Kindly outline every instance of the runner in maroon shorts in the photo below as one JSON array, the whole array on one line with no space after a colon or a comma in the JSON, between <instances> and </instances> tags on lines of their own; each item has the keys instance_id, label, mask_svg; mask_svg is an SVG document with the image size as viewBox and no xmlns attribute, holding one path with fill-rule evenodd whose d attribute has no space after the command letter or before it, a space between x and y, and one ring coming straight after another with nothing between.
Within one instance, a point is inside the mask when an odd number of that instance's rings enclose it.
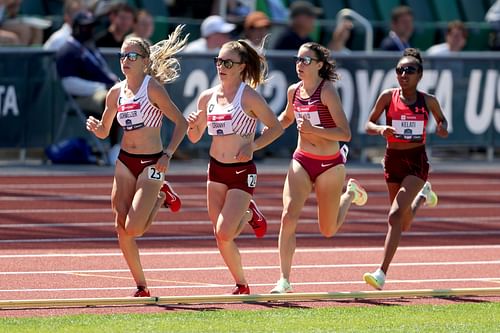
<instances>
[{"instance_id":1,"label":"runner in maroon shorts","mask_svg":"<svg viewBox=\"0 0 500 333\"><path fill-rule=\"evenodd\" d=\"M150 293L142 266L136 239L147 231L161 206L168 205L173 212L180 208L180 199L164 179L169 168L172 155L185 135L187 122L168 94L163 85L176 79L179 74L178 62L173 56L182 49L188 38L181 38L181 28L177 27L170 37L152 46L143 39L134 37L126 40L121 47L120 60L121 69L126 79L112 87L107 94L105 109L100 120L91 116L87 119L86 128L102 139L107 138L115 116L124 131L120 145L121 149L116 164L111 199L120 248L138 288L132 296L139 297L149 297ZM175 124L174 130L167 146L163 147L161 129L164 116Z\"/></svg>"},{"instance_id":2,"label":"runner in maroon shorts","mask_svg":"<svg viewBox=\"0 0 500 333\"><path fill-rule=\"evenodd\" d=\"M258 210L252 197L257 181L257 173L253 159L253 152L266 146L276 139L283 131L276 117L265 101L253 88L263 82L267 66L264 58L244 40L229 42L223 45L218 55L214 60L217 70L220 84L201 93L198 99L198 110L188 116L188 138L193 142L198 142L207 128L212 138L208 171L207 192L208 213L213 226L218 248L236 283L233 294L249 294L250 290L244 275L240 254L235 240L247 222L251 224L257 237L264 236L267 226L265 218ZM258 119L270 130L255 139L256 124Z\"/></svg>"},{"instance_id":3,"label":"runner in maroon shorts","mask_svg":"<svg viewBox=\"0 0 500 333\"><path fill-rule=\"evenodd\" d=\"M342 226L351 204L364 205L367 200L367 193L355 179L349 179L345 192L343 190L346 173L345 166L347 154L347 146L341 147L339 141L348 142L351 138L350 127L334 84L338 78L334 62L330 60L330 51L319 43L305 43L300 48L295 59L297 74L300 80L288 88L286 108L278 118L285 129L295 122L299 133L296 149L289 167L283 190L283 208L279 238L280 266L280 277L271 293L285 293L293 291L290 282L292 261L296 246L296 230L303 207L314 187L317 201L318 223L320 231L325 237L333 237Z\"/></svg>"},{"instance_id":4,"label":"runner in maroon shorts","mask_svg":"<svg viewBox=\"0 0 500 333\"><path fill-rule=\"evenodd\" d=\"M425 148L426 126L431 113L437 122L436 134L441 137L448 137L447 123L436 97L417 90L417 86L423 75L422 59L417 49L407 48L398 63L396 69L397 78L400 87L386 90L380 95L369 117L366 127L367 133L371 135L383 135L387 141L387 148L383 162L385 175L391 206L388 218L388 231L385 242L383 262L379 268L373 273L365 273L363 277L366 283L379 290L383 288L389 266L397 250L401 237L402 232L409 230L418 208L425 202L427 206L431 207L437 205L437 197L427 181L429 166ZM377 121L385 110L386 116L386 125L378 125Z\"/></svg>"}]
</instances>

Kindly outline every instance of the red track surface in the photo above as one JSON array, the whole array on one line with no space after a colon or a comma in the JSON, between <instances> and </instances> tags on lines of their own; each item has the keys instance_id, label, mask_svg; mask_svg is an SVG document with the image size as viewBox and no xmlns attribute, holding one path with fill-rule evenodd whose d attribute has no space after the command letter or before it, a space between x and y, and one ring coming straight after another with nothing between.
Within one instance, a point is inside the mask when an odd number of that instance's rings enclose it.
<instances>
[{"instance_id":1,"label":"red track surface","mask_svg":"<svg viewBox=\"0 0 500 333\"><path fill-rule=\"evenodd\" d=\"M133 291L134 283L119 250L114 231L109 199L112 176L20 176L0 178L0 299L74 298L95 297L125 297ZM421 209L411 231L405 234L388 276L385 290L500 287L500 173L475 174L434 172L430 179L439 197L439 207ZM206 211L205 175L170 176L170 181L183 200L183 206L179 214L162 210L148 233L138 241L143 255L143 263L151 290L155 296L204 294L213 295L227 293L234 284L217 250ZM384 182L381 173L356 171L348 176L358 178L368 191L369 199L365 207L353 206L341 231L331 239L320 237L316 221L315 200L313 196L308 201L298 228L297 251L291 278L295 292L346 291L371 290L362 280L363 273L375 269L380 262L385 235L388 201ZM279 276L277 242L281 209L281 196L284 174L260 174L255 199L270 223L267 237L256 240L249 226L238 239L247 277L253 293L268 293ZM161 307L110 307L93 309L7 310L0 311L2 316L37 315L88 312L114 312L163 311ZM209 308L252 308L258 305L216 305ZM167 309L196 309L201 306L172 307Z\"/></svg>"}]
</instances>

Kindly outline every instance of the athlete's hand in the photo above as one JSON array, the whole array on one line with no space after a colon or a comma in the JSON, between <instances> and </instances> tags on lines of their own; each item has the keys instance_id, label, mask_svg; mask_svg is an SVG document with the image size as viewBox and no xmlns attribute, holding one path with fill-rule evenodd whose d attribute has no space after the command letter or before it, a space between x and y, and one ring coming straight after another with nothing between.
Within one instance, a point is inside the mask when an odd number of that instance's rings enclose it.
<instances>
[{"instance_id":1,"label":"athlete's hand","mask_svg":"<svg viewBox=\"0 0 500 333\"><path fill-rule=\"evenodd\" d=\"M386 138L393 137L395 132L396 132L395 128L390 126L382 126L382 128L380 132L380 134Z\"/></svg>"},{"instance_id":2,"label":"athlete's hand","mask_svg":"<svg viewBox=\"0 0 500 333\"><path fill-rule=\"evenodd\" d=\"M159 172L165 173L168 171L169 167L170 159L171 159L168 155L164 154L161 158L160 157L155 165L155 169Z\"/></svg>"},{"instance_id":3,"label":"athlete's hand","mask_svg":"<svg viewBox=\"0 0 500 333\"><path fill-rule=\"evenodd\" d=\"M446 124L445 125L442 121L440 122L439 122L436 128L436 134L441 137L444 138L448 137L448 132Z\"/></svg>"},{"instance_id":4,"label":"athlete's hand","mask_svg":"<svg viewBox=\"0 0 500 333\"><path fill-rule=\"evenodd\" d=\"M193 128L197 126L200 119L199 115L200 117L201 110L199 110L190 113L187 118L189 128Z\"/></svg>"},{"instance_id":5,"label":"athlete's hand","mask_svg":"<svg viewBox=\"0 0 500 333\"><path fill-rule=\"evenodd\" d=\"M86 129L91 132L95 133L99 128L100 127L102 127L102 125L101 121L92 116L89 116L86 121Z\"/></svg>"},{"instance_id":6,"label":"athlete's hand","mask_svg":"<svg viewBox=\"0 0 500 333\"><path fill-rule=\"evenodd\" d=\"M244 162L248 161L252 159L254 149L253 148L253 143L248 143L244 145L243 145L240 149L236 156L234 157L236 162Z\"/></svg>"},{"instance_id":7,"label":"athlete's hand","mask_svg":"<svg viewBox=\"0 0 500 333\"><path fill-rule=\"evenodd\" d=\"M300 118L296 120L297 124L297 127L298 131L305 134L310 133L312 133L314 127L312 125L308 119Z\"/></svg>"}]
</instances>

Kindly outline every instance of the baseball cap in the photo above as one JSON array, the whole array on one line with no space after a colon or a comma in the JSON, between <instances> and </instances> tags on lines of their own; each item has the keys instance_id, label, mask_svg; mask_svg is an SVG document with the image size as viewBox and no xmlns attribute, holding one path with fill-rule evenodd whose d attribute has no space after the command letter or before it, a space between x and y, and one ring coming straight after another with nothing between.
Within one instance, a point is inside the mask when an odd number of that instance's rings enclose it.
<instances>
[{"instance_id":1,"label":"baseball cap","mask_svg":"<svg viewBox=\"0 0 500 333\"><path fill-rule=\"evenodd\" d=\"M73 26L81 26L92 25L95 23L95 19L92 13L88 11L78 11L73 17Z\"/></svg>"},{"instance_id":2,"label":"baseball cap","mask_svg":"<svg viewBox=\"0 0 500 333\"><path fill-rule=\"evenodd\" d=\"M206 37L215 33L228 33L234 30L236 27L235 25L227 22L220 16L216 15L213 15L208 17L202 22L201 27L201 33L202 37Z\"/></svg>"},{"instance_id":3,"label":"baseball cap","mask_svg":"<svg viewBox=\"0 0 500 333\"><path fill-rule=\"evenodd\" d=\"M324 11L320 8L315 6L309 2L308 1L304 1L298 0L300 1L294 1L290 6L290 17L295 17L299 15L315 16L314 17L321 15Z\"/></svg>"},{"instance_id":4,"label":"baseball cap","mask_svg":"<svg viewBox=\"0 0 500 333\"><path fill-rule=\"evenodd\" d=\"M269 27L271 26L271 22L269 18L264 12L258 11L254 11L249 14L246 18L244 22L244 27L245 29L256 28Z\"/></svg>"}]
</instances>

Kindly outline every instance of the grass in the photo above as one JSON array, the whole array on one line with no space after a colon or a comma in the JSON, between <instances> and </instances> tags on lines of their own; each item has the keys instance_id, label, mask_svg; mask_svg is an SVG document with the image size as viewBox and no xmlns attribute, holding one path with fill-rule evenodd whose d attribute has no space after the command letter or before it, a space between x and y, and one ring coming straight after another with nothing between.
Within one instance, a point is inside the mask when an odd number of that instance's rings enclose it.
<instances>
[{"instance_id":1,"label":"grass","mask_svg":"<svg viewBox=\"0 0 500 333\"><path fill-rule=\"evenodd\" d=\"M284 308L269 310L252 311L232 310L189 312L171 312L150 314L82 315L51 317L12 318L0 318L0 332L21 333L69 332L74 333L139 332L143 333L164 332L306 332L406 332L500 332L500 303L488 303L465 303L448 305L382 306L327 307L302 309Z\"/></svg>"}]
</instances>

